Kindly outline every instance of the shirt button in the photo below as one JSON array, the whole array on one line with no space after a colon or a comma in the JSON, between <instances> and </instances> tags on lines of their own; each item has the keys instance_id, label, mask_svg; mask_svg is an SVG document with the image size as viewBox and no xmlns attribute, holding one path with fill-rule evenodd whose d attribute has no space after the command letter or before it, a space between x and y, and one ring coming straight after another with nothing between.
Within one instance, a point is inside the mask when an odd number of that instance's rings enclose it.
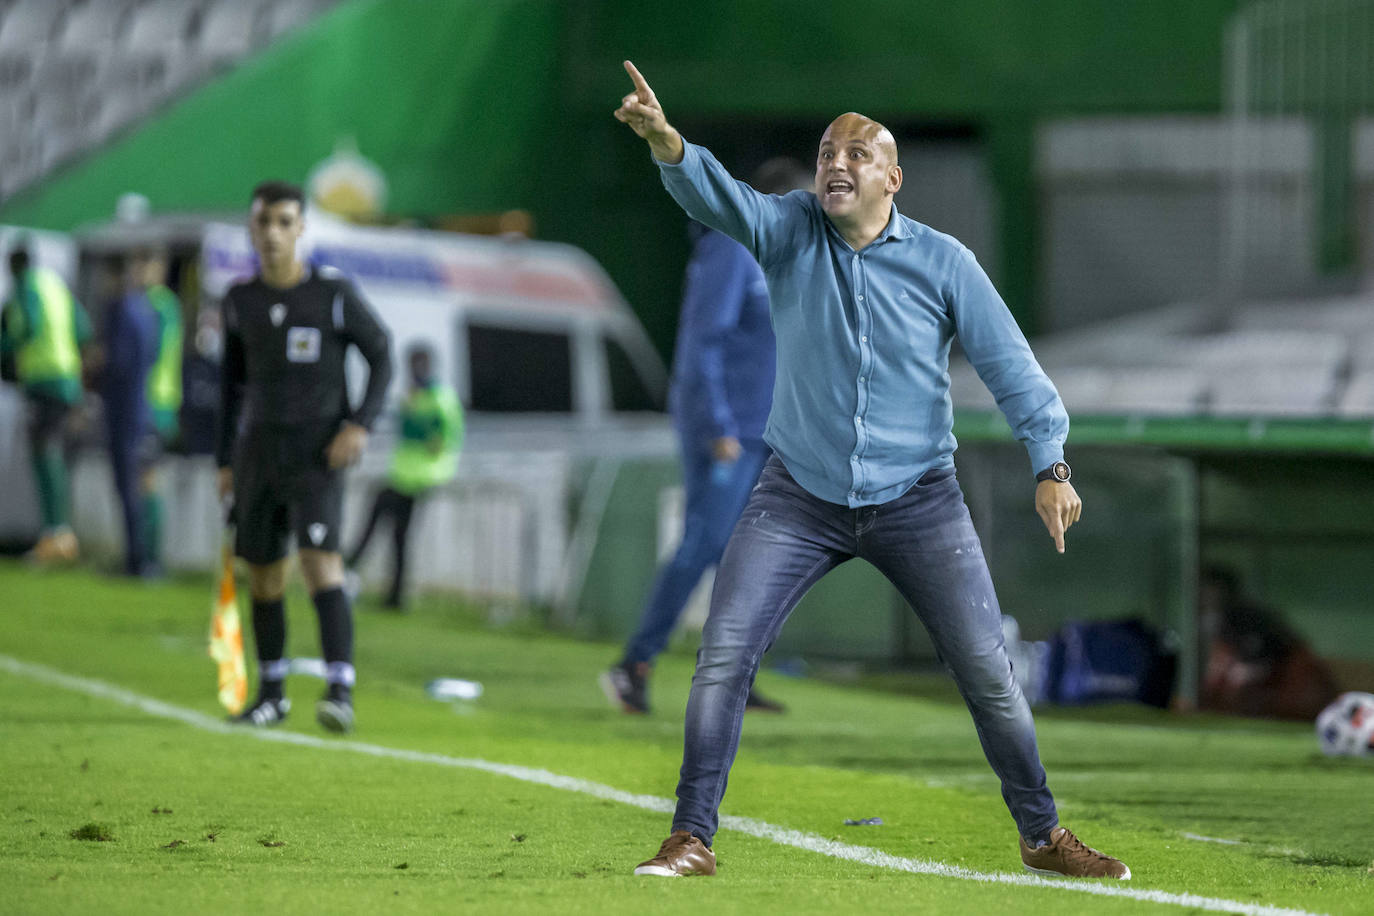
<instances>
[{"instance_id":1,"label":"shirt button","mask_svg":"<svg viewBox=\"0 0 1374 916\"><path fill-rule=\"evenodd\" d=\"M858 297L858 301L860 301L860 302L864 301L864 297L861 295L859 296Z\"/></svg>"},{"instance_id":2,"label":"shirt button","mask_svg":"<svg viewBox=\"0 0 1374 916\"><path fill-rule=\"evenodd\" d=\"M856 419L856 423L862 424L863 421L861 416L858 416L854 419Z\"/></svg>"},{"instance_id":3,"label":"shirt button","mask_svg":"<svg viewBox=\"0 0 1374 916\"><path fill-rule=\"evenodd\" d=\"M852 491L849 495L850 499L856 499L857 497L857 493Z\"/></svg>"},{"instance_id":4,"label":"shirt button","mask_svg":"<svg viewBox=\"0 0 1374 916\"><path fill-rule=\"evenodd\" d=\"M865 383L866 380L865 377L859 377L858 381L861 384Z\"/></svg>"},{"instance_id":5,"label":"shirt button","mask_svg":"<svg viewBox=\"0 0 1374 916\"><path fill-rule=\"evenodd\" d=\"M868 341L868 337L866 336L862 336L861 338L861 342L866 342Z\"/></svg>"}]
</instances>

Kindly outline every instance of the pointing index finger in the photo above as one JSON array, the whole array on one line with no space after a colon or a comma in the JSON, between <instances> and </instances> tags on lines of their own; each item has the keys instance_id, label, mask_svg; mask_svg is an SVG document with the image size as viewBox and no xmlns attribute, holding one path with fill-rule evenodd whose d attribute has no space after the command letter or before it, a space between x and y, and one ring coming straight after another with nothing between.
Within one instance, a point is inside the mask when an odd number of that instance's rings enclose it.
<instances>
[{"instance_id":1,"label":"pointing index finger","mask_svg":"<svg viewBox=\"0 0 1374 916\"><path fill-rule=\"evenodd\" d=\"M1049 522L1049 532L1054 540L1057 552L1063 554L1065 550L1064 538L1065 530L1062 520L1057 513L1052 513Z\"/></svg>"},{"instance_id":2,"label":"pointing index finger","mask_svg":"<svg viewBox=\"0 0 1374 916\"><path fill-rule=\"evenodd\" d=\"M631 61L625 60L622 64L634 83L641 101L646 103L653 98L653 93L646 81Z\"/></svg>"}]
</instances>

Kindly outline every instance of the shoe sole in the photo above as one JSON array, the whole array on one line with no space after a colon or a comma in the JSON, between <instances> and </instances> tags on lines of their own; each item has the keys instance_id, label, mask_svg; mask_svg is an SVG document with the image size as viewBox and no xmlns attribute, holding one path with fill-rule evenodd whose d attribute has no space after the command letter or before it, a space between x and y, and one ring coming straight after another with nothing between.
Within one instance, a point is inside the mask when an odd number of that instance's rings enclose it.
<instances>
[{"instance_id":1,"label":"shoe sole","mask_svg":"<svg viewBox=\"0 0 1374 916\"><path fill-rule=\"evenodd\" d=\"M316 708L316 717L319 724L329 731L337 733L345 733L351 731L353 724L353 715L351 710L339 704L328 701L321 701Z\"/></svg>"},{"instance_id":2,"label":"shoe sole","mask_svg":"<svg viewBox=\"0 0 1374 916\"><path fill-rule=\"evenodd\" d=\"M1039 869L1023 863L1023 868L1027 871L1042 876L1054 878L1089 878L1093 876L1074 876L1051 870ZM1128 866L1124 874L1118 878L1113 878L1112 876L1104 875L1097 877L1115 880L1129 880L1131 877L1131 872Z\"/></svg>"},{"instance_id":3,"label":"shoe sole","mask_svg":"<svg viewBox=\"0 0 1374 916\"><path fill-rule=\"evenodd\" d=\"M232 718L228 719L228 724L239 727L262 729L275 728L284 722L285 716L267 722L259 722L249 719L244 719Z\"/></svg>"},{"instance_id":4,"label":"shoe sole","mask_svg":"<svg viewBox=\"0 0 1374 916\"><path fill-rule=\"evenodd\" d=\"M609 672L603 672L598 676L598 681L603 693L610 704L628 714L641 715L647 714L648 710L637 709L623 700L615 686L613 678Z\"/></svg>"},{"instance_id":5,"label":"shoe sole","mask_svg":"<svg viewBox=\"0 0 1374 916\"><path fill-rule=\"evenodd\" d=\"M235 726L260 729L267 728L274 728L281 724L289 714L291 707L290 700L284 698L280 701L277 717L267 721L258 721L247 717L233 716L228 719L228 723Z\"/></svg>"},{"instance_id":6,"label":"shoe sole","mask_svg":"<svg viewBox=\"0 0 1374 916\"><path fill-rule=\"evenodd\" d=\"M677 877L682 877L682 875L665 866L649 865L642 865L635 868L634 874L638 876Z\"/></svg>"}]
</instances>

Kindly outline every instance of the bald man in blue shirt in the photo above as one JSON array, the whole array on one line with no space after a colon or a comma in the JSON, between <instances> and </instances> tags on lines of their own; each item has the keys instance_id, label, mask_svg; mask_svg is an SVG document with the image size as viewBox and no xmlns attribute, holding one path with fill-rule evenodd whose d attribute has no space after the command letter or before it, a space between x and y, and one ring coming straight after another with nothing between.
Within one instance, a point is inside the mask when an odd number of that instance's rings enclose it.
<instances>
[{"instance_id":1,"label":"bald man in blue shirt","mask_svg":"<svg viewBox=\"0 0 1374 916\"><path fill-rule=\"evenodd\" d=\"M625 62L634 86L614 115L647 141L668 191L687 214L745 245L765 272L777 345L776 382L764 440L774 449L721 560L687 707L685 746L671 835L635 874L666 876L715 874L713 839L730 766L737 751L744 705L760 660L803 593L832 568L856 556L867 560L887 576L916 611L964 698L1019 832L1022 863L1029 872L1070 877L1130 878L1126 864L1092 849L1061 825L1039 756L1033 719L1006 657L996 594L956 476L947 355L955 335L1030 456L1035 508L1061 554L1066 531L1082 512L1062 450L1068 431L1067 412L1000 297L970 251L954 239L899 214L892 200L903 179L892 134L879 123L851 111L830 123L819 144L814 190L767 196L736 180L703 148L684 142L639 71Z\"/></svg>"}]
</instances>

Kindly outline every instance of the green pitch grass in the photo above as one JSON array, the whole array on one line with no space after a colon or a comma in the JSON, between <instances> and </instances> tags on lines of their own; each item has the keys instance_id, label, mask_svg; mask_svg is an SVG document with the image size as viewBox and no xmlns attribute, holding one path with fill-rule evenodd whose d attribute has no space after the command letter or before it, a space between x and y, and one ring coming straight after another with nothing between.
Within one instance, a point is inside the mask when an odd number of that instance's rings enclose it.
<instances>
[{"instance_id":1,"label":"green pitch grass","mask_svg":"<svg viewBox=\"0 0 1374 916\"><path fill-rule=\"evenodd\" d=\"M667 815L490 773L360 754L335 737L324 747L274 744L245 733L217 733L0 668L0 910L9 913L365 912L758 913L940 912L1180 913L1187 907L901 872L837 859L723 829L716 839L719 876L687 881L634 878L632 866L653 854L668 829ZM1374 761L1323 759L1308 727L1203 717L1178 718L1140 708L1039 713L1042 752L1064 819L1086 842L1126 859L1135 874L1127 886L1325 913L1374 913ZM432 600L402 618L362 606L358 619L358 728L350 740L371 745L539 768L639 794L672 797L691 657L668 655L653 680L654 715L631 718L608 708L595 683L616 649L525 629L489 630L472 614ZM759 687L789 705L784 716L749 716L724 811L907 858L942 862L986 873L1020 874L1015 833L962 706L943 688L921 698L763 673ZM0 564L0 653L218 718L205 642L212 588L207 580L146 585ZM301 675L287 685L297 707L283 729L323 737L311 714L321 683ZM476 703L442 703L425 697L424 682L444 675L480 680L487 691ZM289 597L292 655L318 655L313 611L298 591ZM883 826L844 827L844 819L875 816Z\"/></svg>"}]
</instances>

